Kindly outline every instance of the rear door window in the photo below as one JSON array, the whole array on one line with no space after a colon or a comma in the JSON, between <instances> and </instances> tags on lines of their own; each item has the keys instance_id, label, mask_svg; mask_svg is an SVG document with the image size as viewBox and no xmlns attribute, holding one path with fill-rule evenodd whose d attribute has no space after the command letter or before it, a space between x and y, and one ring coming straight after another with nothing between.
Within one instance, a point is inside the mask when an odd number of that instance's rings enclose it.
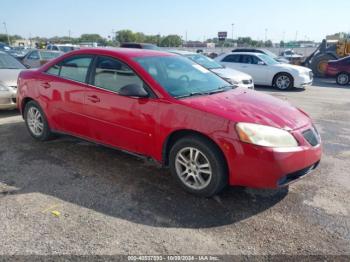
<instances>
[{"instance_id":1,"label":"rear door window","mask_svg":"<svg viewBox=\"0 0 350 262\"><path fill-rule=\"evenodd\" d=\"M59 76L63 78L72 80L80 82L86 82L87 75L88 71L89 68L93 58L90 56L80 56L78 57L72 57L65 60L49 68L46 72L47 73L53 75Z\"/></svg>"},{"instance_id":2,"label":"rear door window","mask_svg":"<svg viewBox=\"0 0 350 262\"><path fill-rule=\"evenodd\" d=\"M223 62L238 63L240 63L240 55L229 55L225 57L222 61Z\"/></svg>"}]
</instances>

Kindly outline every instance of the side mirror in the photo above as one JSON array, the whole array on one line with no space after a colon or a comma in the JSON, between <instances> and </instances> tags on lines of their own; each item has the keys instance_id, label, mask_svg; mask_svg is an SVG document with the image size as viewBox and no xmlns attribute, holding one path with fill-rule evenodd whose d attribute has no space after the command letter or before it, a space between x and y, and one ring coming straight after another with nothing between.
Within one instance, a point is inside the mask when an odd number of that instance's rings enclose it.
<instances>
[{"instance_id":1,"label":"side mirror","mask_svg":"<svg viewBox=\"0 0 350 262\"><path fill-rule=\"evenodd\" d=\"M137 84L130 84L123 87L119 90L119 94L125 96L135 97L144 98L149 97L149 95L147 92L141 85Z\"/></svg>"},{"instance_id":2,"label":"side mirror","mask_svg":"<svg viewBox=\"0 0 350 262\"><path fill-rule=\"evenodd\" d=\"M266 65L266 63L262 61L258 61L258 65Z\"/></svg>"}]
</instances>

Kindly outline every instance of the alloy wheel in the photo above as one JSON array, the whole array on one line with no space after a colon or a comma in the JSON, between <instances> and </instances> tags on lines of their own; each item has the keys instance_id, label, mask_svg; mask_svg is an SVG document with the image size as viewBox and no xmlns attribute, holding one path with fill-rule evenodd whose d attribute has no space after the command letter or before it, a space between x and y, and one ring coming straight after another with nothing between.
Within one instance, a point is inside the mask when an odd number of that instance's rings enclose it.
<instances>
[{"instance_id":1,"label":"alloy wheel","mask_svg":"<svg viewBox=\"0 0 350 262\"><path fill-rule=\"evenodd\" d=\"M276 82L276 86L280 89L285 90L283 89L288 89L291 83L291 80L289 76L285 75L281 75L277 77Z\"/></svg>"},{"instance_id":2,"label":"alloy wheel","mask_svg":"<svg viewBox=\"0 0 350 262\"><path fill-rule=\"evenodd\" d=\"M27 120L28 126L31 132L36 136L41 136L44 130L44 123L43 118L40 111L36 108L35 107L31 107L28 111L27 116Z\"/></svg>"},{"instance_id":3,"label":"alloy wheel","mask_svg":"<svg viewBox=\"0 0 350 262\"><path fill-rule=\"evenodd\" d=\"M187 187L197 190L200 190L206 188L210 182L212 178L212 168L210 163L208 159L203 152L193 147L185 147L176 154L175 162L176 172L178 176Z\"/></svg>"}]
</instances>

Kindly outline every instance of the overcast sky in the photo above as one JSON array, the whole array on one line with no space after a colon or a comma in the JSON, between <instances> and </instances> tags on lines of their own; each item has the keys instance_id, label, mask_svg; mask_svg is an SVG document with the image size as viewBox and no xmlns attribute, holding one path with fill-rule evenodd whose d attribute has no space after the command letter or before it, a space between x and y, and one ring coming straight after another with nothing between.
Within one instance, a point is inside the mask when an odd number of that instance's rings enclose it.
<instances>
[{"instance_id":1,"label":"overcast sky","mask_svg":"<svg viewBox=\"0 0 350 262\"><path fill-rule=\"evenodd\" d=\"M84 33L97 33L105 37L112 34L113 30L129 29L150 34L180 34L184 39L187 31L188 40L200 40L215 37L218 31L227 31L230 38L232 33L232 24L234 24L234 37L241 36L250 36L256 39L265 40L265 34L273 41L302 39L321 40L328 34L332 34L341 31L350 32L350 0L344 0L247 0L143 0L59 0L53 1L47 0L1 0L0 9L0 33L4 33L5 29L2 23L6 22L10 34L18 34L24 37L35 36L43 36L47 37L68 35L69 30L74 38Z\"/></svg>"}]
</instances>

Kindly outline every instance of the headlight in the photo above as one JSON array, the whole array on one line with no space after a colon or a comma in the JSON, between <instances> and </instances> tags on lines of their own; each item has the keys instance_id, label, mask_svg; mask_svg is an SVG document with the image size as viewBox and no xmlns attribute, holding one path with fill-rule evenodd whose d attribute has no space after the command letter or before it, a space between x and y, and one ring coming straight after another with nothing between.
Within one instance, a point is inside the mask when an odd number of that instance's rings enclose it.
<instances>
[{"instance_id":1,"label":"headlight","mask_svg":"<svg viewBox=\"0 0 350 262\"><path fill-rule=\"evenodd\" d=\"M0 84L0 91L9 91L9 88L5 86Z\"/></svg>"},{"instance_id":2,"label":"headlight","mask_svg":"<svg viewBox=\"0 0 350 262\"><path fill-rule=\"evenodd\" d=\"M248 123L237 123L236 127L240 140L243 142L266 147L294 147L298 146L296 139L287 131L281 129L263 125Z\"/></svg>"},{"instance_id":3,"label":"headlight","mask_svg":"<svg viewBox=\"0 0 350 262\"><path fill-rule=\"evenodd\" d=\"M223 78L224 80L234 85L237 85L242 84L242 81L238 81L231 78Z\"/></svg>"}]
</instances>

